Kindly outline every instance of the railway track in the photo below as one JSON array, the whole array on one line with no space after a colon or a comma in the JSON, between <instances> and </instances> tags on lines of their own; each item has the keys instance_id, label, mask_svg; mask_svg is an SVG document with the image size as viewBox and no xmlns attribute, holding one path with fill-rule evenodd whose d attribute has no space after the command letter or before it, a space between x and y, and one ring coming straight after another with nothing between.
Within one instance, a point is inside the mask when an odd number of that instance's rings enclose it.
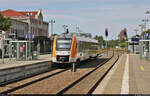
<instances>
[{"instance_id":1,"label":"railway track","mask_svg":"<svg viewBox=\"0 0 150 96\"><path fill-rule=\"evenodd\" d=\"M14 82L12 83L1 85L0 87L1 91L0 89L0 94L6 94L14 91L24 87L32 84L40 81L53 76L59 74L68 70L70 69L68 68L66 69L61 69L59 70L58 68L58 72L56 69L55 72L49 71L51 72L43 73L42 75L38 76L36 76L29 78L19 81ZM31 80L32 79L34 80Z\"/></svg>"},{"instance_id":2,"label":"railway track","mask_svg":"<svg viewBox=\"0 0 150 96\"><path fill-rule=\"evenodd\" d=\"M9 89L2 92L1 93L1 94L5 94L12 93L12 95L14 91L15 93L15 91L23 88L30 85L34 84L47 78L48 78L52 77L61 73L65 73L64 72L69 70L69 67L68 69L64 69L54 73L41 77L40 77L37 79L31 81L18 86L14 86L11 88L7 88ZM65 87L64 89L58 92L55 93L59 94L63 94L63 93L67 91L65 90L69 88ZM104 63L100 65L102 65L111 59L107 59L107 60L101 63ZM89 74L93 71L89 71L91 72L87 74ZM81 78L85 77L87 76L83 76ZM7 85L10 87L12 86ZM80 81L79 79L78 82ZM111 56L111 58L112 58L112 57ZM99 65L99 67L100 67L100 66ZM95 68L95 70L96 70L96 69Z\"/></svg>"},{"instance_id":3,"label":"railway track","mask_svg":"<svg viewBox=\"0 0 150 96\"><path fill-rule=\"evenodd\" d=\"M10 84L15 83L19 81L19 82L23 80L37 76L42 74L50 72L57 69L58 68L60 67L56 66L53 65L51 69L42 73L39 73L34 75L28 76L30 77L21 78L14 80L2 83L0 83L0 87L5 86ZM65 70L61 70L60 72L56 72L55 74L65 71L67 69L63 69ZM101 52L99 56L99 57L103 56L101 55L105 53L105 52ZM70 69L68 68L67 68L68 71ZM65 65L65 67L66 67L66 66ZM67 67L68 67L68 66L67 65ZM78 67L78 66L77 65L77 67ZM0 90L0 92L1 92L1 91Z\"/></svg>"},{"instance_id":4,"label":"railway track","mask_svg":"<svg viewBox=\"0 0 150 96\"><path fill-rule=\"evenodd\" d=\"M119 56L115 56L115 55L109 59L108 60L104 62L104 65L100 65L96 67L96 68L92 70L88 73L83 76L74 82L67 86L63 89L57 93L57 95L70 94L92 94L92 93L103 79L111 69L117 61L119 58ZM103 66L104 68L105 66L105 65L111 65L107 68L105 68L107 69L102 72L101 70ZM92 78L94 80L89 80ZM112 60L109 62L107 61ZM95 79L98 78L97 80Z\"/></svg>"}]
</instances>

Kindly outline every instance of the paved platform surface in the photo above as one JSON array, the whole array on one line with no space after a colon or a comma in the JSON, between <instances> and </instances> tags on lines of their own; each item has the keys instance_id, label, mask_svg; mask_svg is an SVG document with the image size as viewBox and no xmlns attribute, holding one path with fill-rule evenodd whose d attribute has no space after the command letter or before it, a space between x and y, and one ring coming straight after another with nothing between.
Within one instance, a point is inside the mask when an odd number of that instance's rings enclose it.
<instances>
[{"instance_id":1,"label":"paved platform surface","mask_svg":"<svg viewBox=\"0 0 150 96\"><path fill-rule=\"evenodd\" d=\"M22 61L17 61L16 59L12 59L6 58L4 60L4 64L2 64L2 59L0 59L0 70L3 69L15 67L27 65L32 64L38 63L42 62L51 61L51 54L47 54L45 55L40 55L39 54L38 59L25 61L26 60Z\"/></svg>"},{"instance_id":2,"label":"paved platform surface","mask_svg":"<svg viewBox=\"0 0 150 96\"><path fill-rule=\"evenodd\" d=\"M130 77L129 82L129 93L132 94L136 94L134 93L141 94L150 94L150 61L145 60L141 59L140 58L139 60L140 56L136 54L130 54L129 59L129 71L130 69L129 74L129 79Z\"/></svg>"},{"instance_id":3,"label":"paved platform surface","mask_svg":"<svg viewBox=\"0 0 150 96\"><path fill-rule=\"evenodd\" d=\"M145 60L141 59L139 54L123 54L115 65L112 69L99 85L93 93L94 94L150 94L150 61Z\"/></svg>"},{"instance_id":4,"label":"paved platform surface","mask_svg":"<svg viewBox=\"0 0 150 96\"><path fill-rule=\"evenodd\" d=\"M118 61L113 67L107 75L99 85L93 93L94 94L120 94L121 91L122 79L124 68L126 58L126 54L123 54L119 59Z\"/></svg>"}]
</instances>

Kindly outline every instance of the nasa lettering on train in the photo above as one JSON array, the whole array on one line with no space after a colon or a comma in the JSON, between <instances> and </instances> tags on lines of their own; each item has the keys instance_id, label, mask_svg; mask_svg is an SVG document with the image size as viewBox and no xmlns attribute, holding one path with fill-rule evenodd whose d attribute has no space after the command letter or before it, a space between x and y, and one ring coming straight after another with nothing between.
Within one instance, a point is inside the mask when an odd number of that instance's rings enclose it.
<instances>
[{"instance_id":1,"label":"nasa lettering on train","mask_svg":"<svg viewBox=\"0 0 150 96\"><path fill-rule=\"evenodd\" d=\"M81 36L78 34L60 34L62 35L54 36L53 44L52 57L52 62L55 63L71 63L78 62L91 58L97 57L98 55L98 41L94 39L89 37Z\"/></svg>"}]
</instances>

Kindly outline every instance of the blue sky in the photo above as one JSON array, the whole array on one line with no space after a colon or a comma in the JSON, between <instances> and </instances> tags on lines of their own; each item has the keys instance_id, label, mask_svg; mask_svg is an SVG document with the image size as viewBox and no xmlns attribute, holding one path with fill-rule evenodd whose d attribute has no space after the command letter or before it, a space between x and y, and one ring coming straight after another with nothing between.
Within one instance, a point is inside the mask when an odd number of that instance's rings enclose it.
<instances>
[{"instance_id":1,"label":"blue sky","mask_svg":"<svg viewBox=\"0 0 150 96\"><path fill-rule=\"evenodd\" d=\"M70 26L68 27L71 32L75 32L76 30L76 26L79 26L83 33L91 33L93 36L98 35L103 35L104 37L104 32L105 28L108 28L109 35L108 38L111 39L117 39L118 34L119 34L122 29L127 28L127 32L129 37L130 37L135 34L134 29L139 29L138 25L143 23L141 20L144 18L149 18L150 16L148 16L144 13L148 10L150 11L150 0L0 0L0 9L3 10L7 9L22 10L37 10L41 7L43 14L45 22L46 21L48 21L52 19L55 19L56 23L54 25L54 32L58 34L63 33L63 29L62 25L66 25ZM150 28L150 24L148 22L147 28ZM141 33L140 31L137 33Z\"/></svg>"}]
</instances>

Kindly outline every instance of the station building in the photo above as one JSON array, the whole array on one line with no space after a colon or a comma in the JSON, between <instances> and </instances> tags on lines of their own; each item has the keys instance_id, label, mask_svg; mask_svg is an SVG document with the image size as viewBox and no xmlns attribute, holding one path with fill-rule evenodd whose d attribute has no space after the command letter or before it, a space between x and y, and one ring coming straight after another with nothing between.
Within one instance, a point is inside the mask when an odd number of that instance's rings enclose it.
<instances>
[{"instance_id":1,"label":"station building","mask_svg":"<svg viewBox=\"0 0 150 96\"><path fill-rule=\"evenodd\" d=\"M12 25L8 31L7 33L6 31L5 37L8 38L13 36L11 35L17 34L17 39L20 40L25 40L32 39L30 40L34 41L34 50L36 50L40 52L41 53L49 52L50 51L49 47L50 49L50 44L49 44L50 42L48 38L49 34L48 29L49 23L44 21L43 20L42 10L40 9L36 11L17 11L10 9L6 10L0 12L4 17L10 17L11 19L11 21ZM36 48L39 47L41 48Z\"/></svg>"}]
</instances>

